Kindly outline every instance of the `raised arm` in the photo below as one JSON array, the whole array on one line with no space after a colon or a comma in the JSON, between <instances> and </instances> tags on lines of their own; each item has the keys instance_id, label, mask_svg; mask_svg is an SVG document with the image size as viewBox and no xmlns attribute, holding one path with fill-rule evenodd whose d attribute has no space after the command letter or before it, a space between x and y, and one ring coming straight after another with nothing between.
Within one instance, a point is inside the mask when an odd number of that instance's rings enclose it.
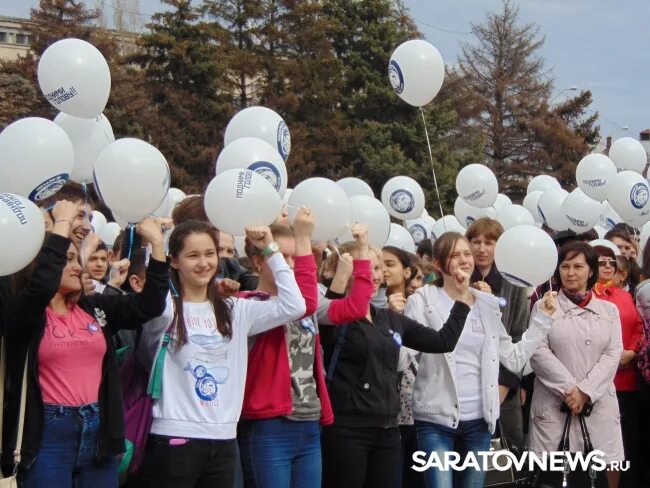
<instances>
[{"instance_id":1,"label":"raised arm","mask_svg":"<svg viewBox=\"0 0 650 488\"><path fill-rule=\"evenodd\" d=\"M357 247L353 252L353 258L352 284L348 293L344 298L332 300L323 300L319 308L318 323L333 325L342 324L363 318L367 313L373 290L371 267L369 256L368 229L366 225L355 224L352 228L352 233L357 243ZM347 263L339 259L339 266L347 267ZM335 285L339 271L338 266L333 285Z\"/></svg>"},{"instance_id":2,"label":"raised arm","mask_svg":"<svg viewBox=\"0 0 650 488\"><path fill-rule=\"evenodd\" d=\"M273 241L270 229L266 227L246 229L248 240L259 248L265 250L265 259L274 277L278 293L277 298L265 301L237 300L234 309L234 320L240 322L249 335L255 335L291 321L296 320L304 316L306 309L305 301L301 293L293 273L281 254L278 253Z\"/></svg>"},{"instance_id":3,"label":"raised arm","mask_svg":"<svg viewBox=\"0 0 650 488\"><path fill-rule=\"evenodd\" d=\"M443 353L450 352L454 350L464 327L467 316L471 308L467 304L458 301L454 303L448 319L440 330L435 330L425 326L403 315L391 310L386 311L391 314L391 319L395 322L401 324L403 332L403 345L411 349L427 353Z\"/></svg>"},{"instance_id":4,"label":"raised arm","mask_svg":"<svg viewBox=\"0 0 650 488\"><path fill-rule=\"evenodd\" d=\"M313 215L309 209L305 208L300 208L294 220L293 225L295 244L294 274L302 295L305 301L306 309L305 316L310 316L316 312L319 304L319 297L317 279L317 268L316 263L311 246L311 237L315 223Z\"/></svg>"},{"instance_id":5,"label":"raised arm","mask_svg":"<svg viewBox=\"0 0 650 488\"><path fill-rule=\"evenodd\" d=\"M164 251L163 235L159 225L152 218L146 218L136 228L137 232L146 240L151 243L152 251L146 273L146 281L142 292L134 294L120 295L110 295L96 294L86 297L89 302L106 313L107 322L112 332L122 329L134 329L139 327L144 323L162 314L165 308L165 302L169 286L169 270Z\"/></svg>"}]
</instances>

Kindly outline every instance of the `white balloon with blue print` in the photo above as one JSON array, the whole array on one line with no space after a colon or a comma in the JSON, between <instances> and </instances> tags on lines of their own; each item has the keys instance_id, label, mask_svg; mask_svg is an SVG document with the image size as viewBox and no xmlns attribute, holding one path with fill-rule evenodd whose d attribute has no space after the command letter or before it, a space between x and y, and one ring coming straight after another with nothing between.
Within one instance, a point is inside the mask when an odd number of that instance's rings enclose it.
<instances>
[{"instance_id":1,"label":"white balloon with blue print","mask_svg":"<svg viewBox=\"0 0 650 488\"><path fill-rule=\"evenodd\" d=\"M505 231L498 240L495 247L495 263L502 276L512 284L522 287L535 287L549 280L556 269L558 256L556 246L552 239L547 233L533 225L524 225L511 228ZM535 264L531 265L533 259Z\"/></svg>"},{"instance_id":2,"label":"white balloon with blue print","mask_svg":"<svg viewBox=\"0 0 650 488\"><path fill-rule=\"evenodd\" d=\"M382 189L381 196L381 200L391 216L404 221L414 219L420 217L425 207L425 198L424 193L419 183L412 178L405 176L396 176L387 181Z\"/></svg>"},{"instance_id":3,"label":"white balloon with blue print","mask_svg":"<svg viewBox=\"0 0 650 488\"><path fill-rule=\"evenodd\" d=\"M277 150L264 140L254 137L243 137L234 141L225 147L218 156L216 163L216 175L231 169L248 169L254 171L267 179L282 198L287 188L288 178L285 162Z\"/></svg>"}]
</instances>

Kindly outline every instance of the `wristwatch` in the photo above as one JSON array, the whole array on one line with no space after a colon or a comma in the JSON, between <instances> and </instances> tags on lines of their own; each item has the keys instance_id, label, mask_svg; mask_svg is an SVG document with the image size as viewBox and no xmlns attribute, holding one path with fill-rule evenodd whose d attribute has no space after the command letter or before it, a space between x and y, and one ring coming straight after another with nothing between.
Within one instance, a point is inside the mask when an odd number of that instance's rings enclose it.
<instances>
[{"instance_id":1,"label":"wristwatch","mask_svg":"<svg viewBox=\"0 0 650 488\"><path fill-rule=\"evenodd\" d=\"M262 250L262 255L263 257L267 257L275 253L279 252L279 245L276 241L272 241L266 248Z\"/></svg>"}]
</instances>

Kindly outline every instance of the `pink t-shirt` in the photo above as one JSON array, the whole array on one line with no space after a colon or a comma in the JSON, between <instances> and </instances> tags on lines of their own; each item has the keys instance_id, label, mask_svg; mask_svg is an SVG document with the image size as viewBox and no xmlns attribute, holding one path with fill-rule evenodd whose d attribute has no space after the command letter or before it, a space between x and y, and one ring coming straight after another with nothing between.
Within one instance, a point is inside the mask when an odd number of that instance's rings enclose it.
<instances>
[{"instance_id":1,"label":"pink t-shirt","mask_svg":"<svg viewBox=\"0 0 650 488\"><path fill-rule=\"evenodd\" d=\"M106 342L100 326L95 319L78 306L74 304L67 315L59 315L48 306L46 310L46 325L44 335L39 347L39 378L44 403L71 406L78 406L97 402L102 373L103 358L106 352Z\"/></svg>"}]
</instances>

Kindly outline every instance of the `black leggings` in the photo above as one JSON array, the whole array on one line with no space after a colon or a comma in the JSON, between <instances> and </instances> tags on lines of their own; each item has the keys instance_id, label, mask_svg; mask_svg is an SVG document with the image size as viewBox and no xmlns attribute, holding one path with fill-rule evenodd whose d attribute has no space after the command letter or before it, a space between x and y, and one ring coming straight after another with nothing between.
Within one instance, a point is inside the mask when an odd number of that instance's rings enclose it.
<instances>
[{"instance_id":1,"label":"black leggings","mask_svg":"<svg viewBox=\"0 0 650 488\"><path fill-rule=\"evenodd\" d=\"M400 435L398 427L389 428L369 427L351 427L334 425L323 429L322 435L323 481L324 488L394 488L400 464Z\"/></svg>"},{"instance_id":2,"label":"black leggings","mask_svg":"<svg viewBox=\"0 0 650 488\"><path fill-rule=\"evenodd\" d=\"M236 439L224 440L189 439L180 445L177 439L169 443L174 438L151 434L149 438L142 464L139 470L139 478L137 486L143 488L213 488L232 487L234 482L236 461L238 457L238 448Z\"/></svg>"}]
</instances>

